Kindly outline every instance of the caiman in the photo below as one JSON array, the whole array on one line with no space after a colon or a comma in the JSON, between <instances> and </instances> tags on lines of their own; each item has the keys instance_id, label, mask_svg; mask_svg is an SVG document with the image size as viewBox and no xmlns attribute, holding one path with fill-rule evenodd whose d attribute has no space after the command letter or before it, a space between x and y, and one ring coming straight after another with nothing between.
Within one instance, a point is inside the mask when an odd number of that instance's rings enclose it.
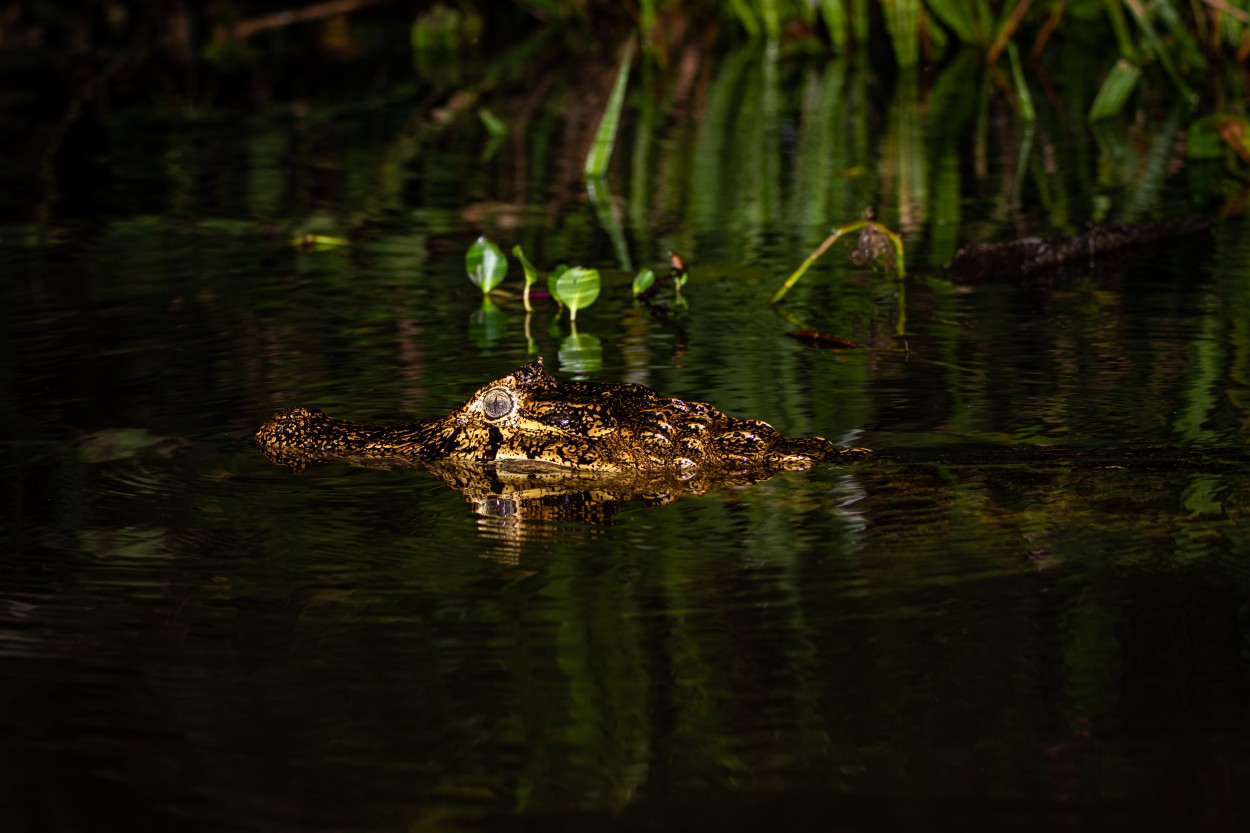
<instances>
[{"instance_id":1,"label":"caiman","mask_svg":"<svg viewBox=\"0 0 1250 833\"><path fill-rule=\"evenodd\" d=\"M783 470L805 470L822 461L851 461L872 454L866 449L840 447L821 437L789 438L764 421L732 418L708 403L663 397L643 385L559 381L547 372L540 358L479 389L465 404L443 417L402 425L362 424L332 418L319 410L299 407L278 411L255 434L255 442L272 461L296 471L311 462L336 461L383 464L411 464L444 471L453 468L540 475L547 481L563 472L576 479L725 482L746 482L763 479Z\"/></svg>"}]
</instances>

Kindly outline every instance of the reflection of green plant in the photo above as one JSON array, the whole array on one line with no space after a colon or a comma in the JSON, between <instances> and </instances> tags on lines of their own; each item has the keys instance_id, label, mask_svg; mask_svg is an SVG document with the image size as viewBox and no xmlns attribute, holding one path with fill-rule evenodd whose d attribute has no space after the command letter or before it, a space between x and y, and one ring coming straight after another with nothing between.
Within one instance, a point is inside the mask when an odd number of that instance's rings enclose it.
<instances>
[{"instance_id":1,"label":"reflection of green plant","mask_svg":"<svg viewBox=\"0 0 1250 833\"><path fill-rule=\"evenodd\" d=\"M606 173L615 142L628 81L630 64L634 48L632 39L627 46L619 67L617 77L594 138L593 143L585 161L584 172L588 179L602 176Z\"/></svg>"},{"instance_id":2,"label":"reflection of green plant","mask_svg":"<svg viewBox=\"0 0 1250 833\"><path fill-rule=\"evenodd\" d=\"M561 341L558 356L561 367L569 372L580 373L594 372L602 369L603 351L601 340L594 335L574 332Z\"/></svg>"},{"instance_id":3,"label":"reflection of green plant","mask_svg":"<svg viewBox=\"0 0 1250 833\"><path fill-rule=\"evenodd\" d=\"M507 329L507 317L489 297L483 297L482 304L479 310L472 315L469 325L469 339L475 345L482 348L489 347L503 339Z\"/></svg>"}]
</instances>

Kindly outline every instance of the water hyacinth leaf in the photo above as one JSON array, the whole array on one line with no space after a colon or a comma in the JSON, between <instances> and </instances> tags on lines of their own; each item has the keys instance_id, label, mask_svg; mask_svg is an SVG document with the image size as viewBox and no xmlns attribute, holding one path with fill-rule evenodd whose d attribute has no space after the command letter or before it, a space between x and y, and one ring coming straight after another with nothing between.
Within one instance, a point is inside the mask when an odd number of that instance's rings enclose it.
<instances>
[{"instance_id":1,"label":"water hyacinth leaf","mask_svg":"<svg viewBox=\"0 0 1250 833\"><path fill-rule=\"evenodd\" d=\"M597 299L600 288L600 276L598 270L581 267L573 267L564 271L556 280L553 294L570 309L571 320L575 321L579 309L590 306Z\"/></svg>"},{"instance_id":2,"label":"water hyacinth leaf","mask_svg":"<svg viewBox=\"0 0 1250 833\"><path fill-rule=\"evenodd\" d=\"M485 293L489 293L503 281L507 273L508 265L506 257L498 246L484 236L480 236L470 247L466 255L466 267L470 280Z\"/></svg>"},{"instance_id":3,"label":"water hyacinth leaf","mask_svg":"<svg viewBox=\"0 0 1250 833\"><path fill-rule=\"evenodd\" d=\"M634 49L634 42L631 37L622 57L616 80L590 150L585 161L584 172L588 178L602 176L608 168L615 141L628 82L630 65Z\"/></svg>"},{"instance_id":4,"label":"water hyacinth leaf","mask_svg":"<svg viewBox=\"0 0 1250 833\"><path fill-rule=\"evenodd\" d=\"M538 277L537 270L525 255L520 244L516 244L512 249L512 253L521 263L524 272L525 284L523 292L523 300L525 309L528 311L532 309L530 302L530 291L533 284L537 281Z\"/></svg>"},{"instance_id":5,"label":"water hyacinth leaf","mask_svg":"<svg viewBox=\"0 0 1250 833\"><path fill-rule=\"evenodd\" d=\"M1134 88L1141 73L1140 68L1124 59L1120 59L1112 68L1096 95L1088 115L1089 121L1096 121L1115 116L1120 112Z\"/></svg>"},{"instance_id":6,"label":"water hyacinth leaf","mask_svg":"<svg viewBox=\"0 0 1250 833\"><path fill-rule=\"evenodd\" d=\"M558 293L557 284L561 276L570 268L564 264L560 264L548 275L547 284L548 292L557 303L562 311L564 303Z\"/></svg>"},{"instance_id":7,"label":"water hyacinth leaf","mask_svg":"<svg viewBox=\"0 0 1250 833\"><path fill-rule=\"evenodd\" d=\"M644 293L654 285L656 278L655 274L650 268L644 268L635 276L632 286L633 295L638 296Z\"/></svg>"}]
</instances>

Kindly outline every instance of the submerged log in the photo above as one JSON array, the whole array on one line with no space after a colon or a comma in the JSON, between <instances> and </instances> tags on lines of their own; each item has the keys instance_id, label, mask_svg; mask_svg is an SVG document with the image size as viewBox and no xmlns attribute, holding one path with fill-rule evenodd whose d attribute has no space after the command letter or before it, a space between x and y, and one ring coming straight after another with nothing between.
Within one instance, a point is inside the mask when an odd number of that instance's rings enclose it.
<instances>
[{"instance_id":1,"label":"submerged log","mask_svg":"<svg viewBox=\"0 0 1250 833\"><path fill-rule=\"evenodd\" d=\"M1157 223L1126 225L1095 225L1084 234L1072 236L1029 237L1007 242L970 244L957 251L950 265L950 273L953 278L968 280L989 280L1023 276L1076 263L1107 253L1156 243L1206 230L1211 222L1205 217L1189 217Z\"/></svg>"}]
</instances>

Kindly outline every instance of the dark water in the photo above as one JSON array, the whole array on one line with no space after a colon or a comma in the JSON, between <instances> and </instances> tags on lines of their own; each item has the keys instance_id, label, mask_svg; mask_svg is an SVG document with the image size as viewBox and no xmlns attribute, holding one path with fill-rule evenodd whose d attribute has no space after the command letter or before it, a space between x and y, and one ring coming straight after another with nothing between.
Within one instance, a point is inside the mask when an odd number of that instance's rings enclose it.
<instances>
[{"instance_id":1,"label":"dark water","mask_svg":"<svg viewBox=\"0 0 1250 833\"><path fill-rule=\"evenodd\" d=\"M222 126L113 125L89 180L57 182L56 222L15 221L2 231L4 484L0 608L0 828L18 830L758 829L762 824L831 829L1240 829L1250 810L1250 472L1244 434L1250 395L1250 247L1242 219L1218 220L1211 234L1042 280L953 284L937 269L954 243L1043 226L1036 188L1074 181L1072 219L1150 217L1188 199L1184 170L1154 183L1038 170L1021 186L1010 180L1058 148L1072 161L1105 147L1047 131L992 145L983 174L968 143L946 144L941 120L884 98L874 119L843 116L847 67L775 66L752 53L712 75L700 121L657 118L652 139L617 149L651 174L613 178L609 217L560 181L557 156L509 144L484 163L482 130L470 118L437 130L393 104L361 107L316 126L278 119ZM305 403L356 420L438 416L537 352L558 375L639 382L801 433L876 447L878 459L650 505L624 502L594 521L485 516L428 472L324 466L293 476L267 463L246 440L273 408ZM604 295L579 316L579 343L544 303L529 322L515 296L486 316L462 269L464 248L482 229L548 268L562 261L604 268ZM854 219L869 202L915 246L906 285L838 258L813 270L777 314L765 300L837 218ZM621 256L658 267L670 247L694 264L683 306L653 312L632 303ZM865 342L866 350L810 350L782 335L801 325ZM349 238L350 245L303 252L289 238L308 229ZM557 114L527 137L559 134Z\"/></svg>"}]
</instances>

